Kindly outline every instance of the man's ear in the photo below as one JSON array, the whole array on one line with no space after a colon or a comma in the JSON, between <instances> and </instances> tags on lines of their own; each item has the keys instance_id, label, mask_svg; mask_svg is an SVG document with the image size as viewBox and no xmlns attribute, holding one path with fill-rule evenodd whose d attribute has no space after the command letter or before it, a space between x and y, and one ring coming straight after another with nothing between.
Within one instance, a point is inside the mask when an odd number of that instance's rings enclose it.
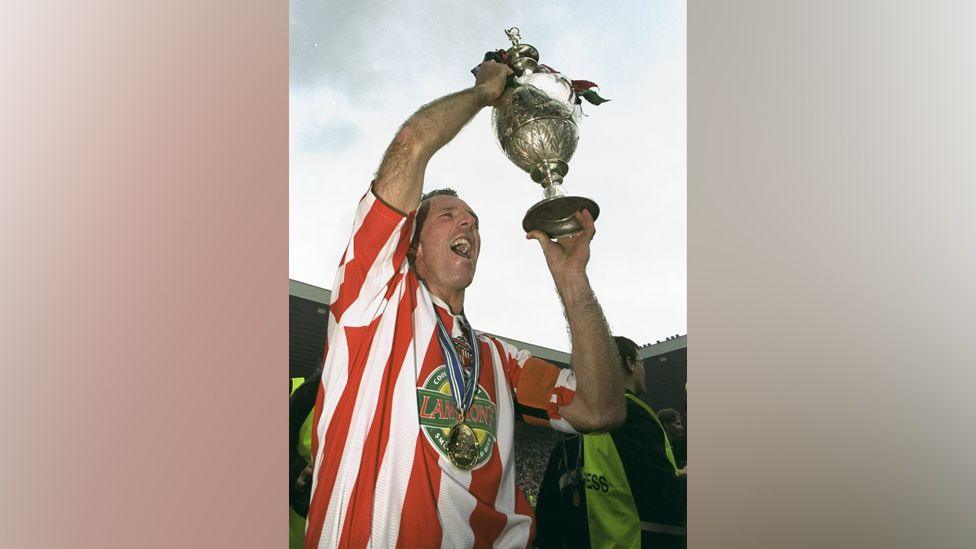
<instances>
[{"instance_id":1,"label":"man's ear","mask_svg":"<svg viewBox=\"0 0 976 549\"><path fill-rule=\"evenodd\" d=\"M407 258L409 263L411 267L415 268L417 254L421 246L418 238L417 242L412 243L408 248L407 253Z\"/></svg>"}]
</instances>

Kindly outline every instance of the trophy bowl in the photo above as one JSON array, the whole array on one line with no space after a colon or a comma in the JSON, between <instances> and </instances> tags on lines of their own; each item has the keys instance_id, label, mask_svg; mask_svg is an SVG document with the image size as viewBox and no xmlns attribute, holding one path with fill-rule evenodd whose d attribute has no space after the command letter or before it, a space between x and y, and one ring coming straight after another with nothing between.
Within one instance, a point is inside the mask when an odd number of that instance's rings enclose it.
<instances>
[{"instance_id":1,"label":"trophy bowl","mask_svg":"<svg viewBox=\"0 0 976 549\"><path fill-rule=\"evenodd\" d=\"M574 213L583 209L588 209L595 220L599 214L599 207L592 199L567 195L561 186L578 143L580 110L573 100L573 94L569 82L557 73L539 72L538 53L532 45L520 44L513 38L514 45L507 53L507 62L517 76L515 87L510 87L493 103L492 122L495 136L508 159L525 172L544 189L544 199L532 206L525 215L521 226L527 232L538 229L555 238L578 232L582 229Z\"/></svg>"}]
</instances>

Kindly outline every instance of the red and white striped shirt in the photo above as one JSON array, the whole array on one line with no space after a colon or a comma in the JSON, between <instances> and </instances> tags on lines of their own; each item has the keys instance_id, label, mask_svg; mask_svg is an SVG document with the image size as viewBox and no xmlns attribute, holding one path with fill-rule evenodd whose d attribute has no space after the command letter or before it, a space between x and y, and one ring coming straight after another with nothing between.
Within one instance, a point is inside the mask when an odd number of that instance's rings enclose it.
<instances>
[{"instance_id":1,"label":"red and white striped shirt","mask_svg":"<svg viewBox=\"0 0 976 549\"><path fill-rule=\"evenodd\" d=\"M406 255L414 228L415 211L406 217L386 206L370 191L362 198L356 213L352 238L340 262L330 305L325 361L315 409L315 427L313 437L314 477L306 537L306 547L526 547L534 536L533 513L515 482L514 435L515 406L526 421L544 422L561 431L574 432L570 424L559 416L559 408L572 401L576 382L572 371L549 364L496 338L477 333L477 343L482 365L477 393L465 417L478 437L478 461L471 471L458 469L448 460L443 443L457 416L447 378L444 355L437 341L436 313L454 337L461 334L460 324L441 300L431 296L408 265Z\"/></svg>"}]
</instances>

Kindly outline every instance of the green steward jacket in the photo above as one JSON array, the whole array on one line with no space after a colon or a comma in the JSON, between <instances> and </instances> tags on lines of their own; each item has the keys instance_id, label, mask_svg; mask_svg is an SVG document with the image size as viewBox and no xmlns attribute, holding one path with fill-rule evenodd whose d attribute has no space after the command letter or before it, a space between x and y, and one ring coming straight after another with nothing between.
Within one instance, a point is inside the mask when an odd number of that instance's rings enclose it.
<instances>
[{"instance_id":1,"label":"green steward jacket","mask_svg":"<svg viewBox=\"0 0 976 549\"><path fill-rule=\"evenodd\" d=\"M685 547L686 477L679 475L666 433L652 410L635 396L627 393L627 421L615 432L568 437L554 447L543 481L536 510L538 529L535 543L537 547L662 548Z\"/></svg>"}]
</instances>

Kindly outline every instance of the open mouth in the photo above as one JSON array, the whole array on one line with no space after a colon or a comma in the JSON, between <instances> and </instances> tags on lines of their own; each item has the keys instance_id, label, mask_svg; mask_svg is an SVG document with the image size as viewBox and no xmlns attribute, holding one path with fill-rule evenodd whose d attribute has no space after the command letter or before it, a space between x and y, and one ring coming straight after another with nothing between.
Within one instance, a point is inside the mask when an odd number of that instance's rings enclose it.
<instances>
[{"instance_id":1,"label":"open mouth","mask_svg":"<svg viewBox=\"0 0 976 549\"><path fill-rule=\"evenodd\" d=\"M471 244L469 240L465 237L461 237L454 241L451 245L451 250L456 254L467 259L471 259L470 253L471 249Z\"/></svg>"}]
</instances>

